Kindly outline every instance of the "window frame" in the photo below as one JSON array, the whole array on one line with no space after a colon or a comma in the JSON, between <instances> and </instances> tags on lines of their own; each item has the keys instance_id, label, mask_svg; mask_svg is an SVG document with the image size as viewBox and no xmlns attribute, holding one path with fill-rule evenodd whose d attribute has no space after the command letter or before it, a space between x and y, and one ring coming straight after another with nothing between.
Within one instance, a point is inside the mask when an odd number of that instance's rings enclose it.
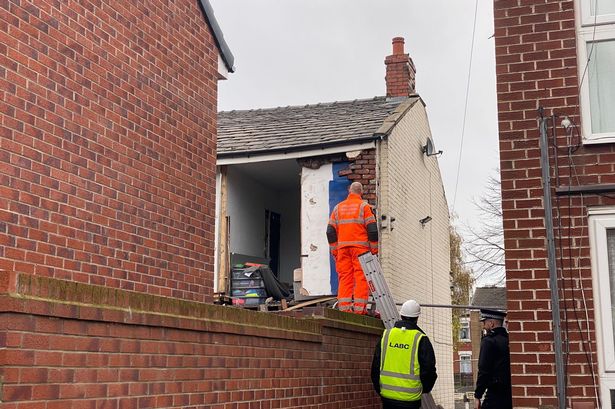
<instances>
[{"instance_id":1,"label":"window frame","mask_svg":"<svg viewBox=\"0 0 615 409\"><path fill-rule=\"evenodd\" d=\"M612 209L612 213L590 213L589 219L590 233L590 244L592 263L592 277L594 293L594 308L596 331L596 340L598 345L601 366L604 372L615 373L615 340L613 334L613 319L611 315L611 301L608 258L607 239L607 229L615 229L615 209Z\"/></svg>"},{"instance_id":2,"label":"window frame","mask_svg":"<svg viewBox=\"0 0 615 409\"><path fill-rule=\"evenodd\" d=\"M577 33L577 54L578 62L577 66L579 83L583 79L580 90L580 110L582 121L582 126L583 144L615 143L615 130L604 133L592 133L589 81L588 74L583 77L587 63L587 57L589 52L591 52L591 47L589 43L613 40L615 42L615 13L594 17L590 15L590 2L595 0L577 0L578 10L576 19Z\"/></svg>"},{"instance_id":3,"label":"window frame","mask_svg":"<svg viewBox=\"0 0 615 409\"><path fill-rule=\"evenodd\" d=\"M471 338L470 323L469 318L465 317L461 317L459 323L460 327L459 328L459 342L461 342L466 343L471 342ZM466 329L467 338L462 338L461 336L463 328L464 329Z\"/></svg>"},{"instance_id":4,"label":"window frame","mask_svg":"<svg viewBox=\"0 0 615 409\"><path fill-rule=\"evenodd\" d=\"M598 207L588 209L588 218L592 275L592 283L593 287L595 335L598 359L598 370L601 400L605 406L611 406L605 403L611 401L610 390L615 390L615 370L611 366L615 355L615 341L612 333L606 331L612 331L612 325L610 291L607 242L606 229L615 227L615 207L610 207ZM606 315L609 320L603 320Z\"/></svg>"},{"instance_id":5,"label":"window frame","mask_svg":"<svg viewBox=\"0 0 615 409\"><path fill-rule=\"evenodd\" d=\"M604 24L615 23L615 13L606 14L595 16L591 15L591 5L593 0L580 0L580 22L582 26L590 26Z\"/></svg>"},{"instance_id":6,"label":"window frame","mask_svg":"<svg viewBox=\"0 0 615 409\"><path fill-rule=\"evenodd\" d=\"M459 373L468 374L469 374L473 373L472 362L472 352L470 351L460 351L458 352L459 358ZM464 372L462 369L464 366L468 366L469 370L469 371Z\"/></svg>"}]
</instances>

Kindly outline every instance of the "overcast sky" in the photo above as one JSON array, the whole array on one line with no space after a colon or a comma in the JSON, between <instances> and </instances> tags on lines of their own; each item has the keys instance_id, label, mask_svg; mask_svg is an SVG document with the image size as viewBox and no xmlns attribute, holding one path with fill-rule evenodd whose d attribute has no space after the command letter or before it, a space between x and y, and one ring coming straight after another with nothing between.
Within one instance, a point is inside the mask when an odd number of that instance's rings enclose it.
<instances>
[{"instance_id":1,"label":"overcast sky","mask_svg":"<svg viewBox=\"0 0 615 409\"><path fill-rule=\"evenodd\" d=\"M235 57L236 72L219 85L219 110L260 108L357 99L385 95L385 74L384 57L392 53L391 39L397 36L405 37L405 47L416 65L416 89L425 102L436 149L445 151L439 161L449 205L461 222L475 226L478 216L472 201L480 197L489 176L498 165L497 115L492 0L479 0L463 147L461 143L475 7L475 0L210 0L226 41ZM460 151L462 151L457 193L455 197Z\"/></svg>"}]
</instances>

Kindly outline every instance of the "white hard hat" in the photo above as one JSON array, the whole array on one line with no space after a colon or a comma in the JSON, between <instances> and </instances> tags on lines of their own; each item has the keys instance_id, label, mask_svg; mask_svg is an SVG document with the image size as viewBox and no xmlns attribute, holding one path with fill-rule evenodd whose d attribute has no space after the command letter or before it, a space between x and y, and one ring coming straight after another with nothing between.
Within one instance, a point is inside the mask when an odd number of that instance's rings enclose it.
<instances>
[{"instance_id":1,"label":"white hard hat","mask_svg":"<svg viewBox=\"0 0 615 409\"><path fill-rule=\"evenodd\" d=\"M405 302L404 302L400 310L400 315L406 317L419 317L420 313L420 305L414 300L409 300Z\"/></svg>"}]
</instances>

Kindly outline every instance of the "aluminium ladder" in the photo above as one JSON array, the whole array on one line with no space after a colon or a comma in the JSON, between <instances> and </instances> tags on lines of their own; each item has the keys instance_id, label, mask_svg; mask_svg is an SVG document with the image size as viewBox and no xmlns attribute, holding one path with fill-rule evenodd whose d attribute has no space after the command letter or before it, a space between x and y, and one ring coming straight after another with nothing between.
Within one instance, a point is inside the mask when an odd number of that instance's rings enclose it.
<instances>
[{"instance_id":1,"label":"aluminium ladder","mask_svg":"<svg viewBox=\"0 0 615 409\"><path fill-rule=\"evenodd\" d=\"M385 328L389 329L393 327L396 321L400 319L400 316L390 291L384 277L381 266L377 257L369 252L362 254L358 257L372 295L375 301Z\"/></svg>"}]
</instances>

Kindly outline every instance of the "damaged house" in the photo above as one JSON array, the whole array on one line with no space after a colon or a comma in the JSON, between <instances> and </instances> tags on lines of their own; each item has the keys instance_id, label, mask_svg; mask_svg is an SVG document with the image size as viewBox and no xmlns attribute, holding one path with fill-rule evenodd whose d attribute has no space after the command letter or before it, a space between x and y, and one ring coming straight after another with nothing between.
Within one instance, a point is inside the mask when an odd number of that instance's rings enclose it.
<instances>
[{"instance_id":1,"label":"damaged house","mask_svg":"<svg viewBox=\"0 0 615 409\"><path fill-rule=\"evenodd\" d=\"M388 285L396 303L412 298L423 304L450 304L449 214L435 149L431 136L424 102L415 92L415 68L408 54L404 53L404 38L394 38L392 55L386 57L386 97L301 106L222 112L218 116L217 187L216 226L218 250L216 256L217 291L228 293L232 265L248 261L267 263L280 281L294 285L296 299L337 294L337 276L325 233L332 207L347 196L347 188L353 180L364 184L364 198L372 205L379 224L380 245L379 256ZM423 308L422 328L430 334L439 363L449 362L452 355L452 332L450 312L435 312L435 308ZM452 390L453 368L443 364L438 366L439 380L433 396L440 402L446 401L444 390Z\"/></svg>"},{"instance_id":2,"label":"damaged house","mask_svg":"<svg viewBox=\"0 0 615 409\"><path fill-rule=\"evenodd\" d=\"M246 261L267 263L280 281L295 285L295 298L334 295L337 291L337 278L333 260L329 255L325 230L332 208L347 196L347 188L352 181L360 181L364 186L363 198L371 204L377 216L380 229L380 260L395 301L414 298L423 303L449 304L449 215L435 150L431 136L424 102L415 92L415 69L409 55L404 53L404 38L394 38L392 54L385 59L387 97L278 108L220 112L218 118L217 261L217 290L227 292L231 266Z\"/></svg>"},{"instance_id":3,"label":"damaged house","mask_svg":"<svg viewBox=\"0 0 615 409\"><path fill-rule=\"evenodd\" d=\"M380 260L389 286L397 303L412 297L422 303L450 304L449 263L449 215L437 159L438 154L432 141L424 102L415 92L415 70L411 59L404 51L404 40L396 37L393 41L393 54L385 58L387 96L359 100L265 109L220 112L218 118L217 261L217 290L228 293L231 266L246 261L267 263L280 281L294 285L296 298L337 294L337 275L329 253L325 230L332 208L347 196L347 188L352 181L360 181L364 186L364 197L372 206L377 217L380 231Z\"/></svg>"}]
</instances>

